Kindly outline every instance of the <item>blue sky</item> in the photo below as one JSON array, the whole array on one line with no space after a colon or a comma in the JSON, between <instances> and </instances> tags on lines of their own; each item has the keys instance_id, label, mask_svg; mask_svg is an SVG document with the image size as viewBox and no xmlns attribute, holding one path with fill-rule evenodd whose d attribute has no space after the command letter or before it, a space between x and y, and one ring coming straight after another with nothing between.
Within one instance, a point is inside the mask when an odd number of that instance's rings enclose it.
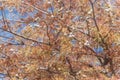
<instances>
[{"instance_id":1,"label":"blue sky","mask_svg":"<svg viewBox=\"0 0 120 80\"><path fill-rule=\"evenodd\" d=\"M5 18L10 21L10 25L9 23L10 27L11 27L15 25L16 23L16 21L20 21L22 17L23 18L27 18L29 16L34 17L34 13L35 14L38 12L36 10L32 12L21 14L17 11L15 7L13 7L10 9L6 8L3 10L5 14ZM9 33L2 30L0 30L0 36L11 37L13 37L13 35ZM21 24L20 29L19 27L17 33L20 33L22 29L27 25L25 24ZM0 9L0 19L2 22L2 14ZM7 38L4 38L1 40L6 41L7 41ZM0 27L4 26L2 25L4 24L0 24ZM15 42L14 40L13 42Z\"/></svg>"}]
</instances>

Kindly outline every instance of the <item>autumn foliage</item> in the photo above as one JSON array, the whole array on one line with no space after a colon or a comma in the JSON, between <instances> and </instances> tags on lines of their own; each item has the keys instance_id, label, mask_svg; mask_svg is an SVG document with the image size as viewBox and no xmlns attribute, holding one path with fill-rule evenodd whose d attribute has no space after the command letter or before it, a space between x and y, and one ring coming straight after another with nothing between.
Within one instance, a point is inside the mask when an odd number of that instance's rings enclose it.
<instances>
[{"instance_id":1,"label":"autumn foliage","mask_svg":"<svg viewBox=\"0 0 120 80\"><path fill-rule=\"evenodd\" d=\"M0 73L6 74L9 80L116 80L120 79L120 0L4 0L0 2L0 59Z\"/></svg>"}]
</instances>

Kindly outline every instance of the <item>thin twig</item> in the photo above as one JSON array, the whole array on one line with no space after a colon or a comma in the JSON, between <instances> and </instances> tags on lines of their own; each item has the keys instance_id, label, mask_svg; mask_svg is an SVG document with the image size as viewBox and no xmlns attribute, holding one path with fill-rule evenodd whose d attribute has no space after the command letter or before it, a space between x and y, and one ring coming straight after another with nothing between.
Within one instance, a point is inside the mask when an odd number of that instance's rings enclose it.
<instances>
[{"instance_id":1,"label":"thin twig","mask_svg":"<svg viewBox=\"0 0 120 80\"><path fill-rule=\"evenodd\" d=\"M32 5L27 2L24 2L24 3L37 10L45 14L49 14L49 13L38 8Z\"/></svg>"}]
</instances>

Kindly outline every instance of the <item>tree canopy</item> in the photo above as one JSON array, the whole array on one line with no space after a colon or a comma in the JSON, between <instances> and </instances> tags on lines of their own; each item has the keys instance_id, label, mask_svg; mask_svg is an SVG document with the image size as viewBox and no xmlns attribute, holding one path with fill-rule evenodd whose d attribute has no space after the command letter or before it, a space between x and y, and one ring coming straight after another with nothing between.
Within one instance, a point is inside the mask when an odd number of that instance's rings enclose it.
<instances>
[{"instance_id":1,"label":"tree canopy","mask_svg":"<svg viewBox=\"0 0 120 80\"><path fill-rule=\"evenodd\" d=\"M97 80L107 80L111 79L116 80L120 78L120 0L2 0L0 3L0 73L5 75L11 80Z\"/></svg>"}]
</instances>

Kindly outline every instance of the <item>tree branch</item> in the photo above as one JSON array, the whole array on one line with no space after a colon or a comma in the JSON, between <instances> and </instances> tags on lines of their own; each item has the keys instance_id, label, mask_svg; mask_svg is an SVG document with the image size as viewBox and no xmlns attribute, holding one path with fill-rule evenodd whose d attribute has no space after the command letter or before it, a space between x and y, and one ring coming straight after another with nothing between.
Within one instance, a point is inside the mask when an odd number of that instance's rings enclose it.
<instances>
[{"instance_id":1,"label":"tree branch","mask_svg":"<svg viewBox=\"0 0 120 80\"><path fill-rule=\"evenodd\" d=\"M5 30L1 28L0 29L4 31L5 31L14 35L22 38L26 40L38 43L42 44L49 45L48 43L40 42L36 40L31 39L18 34L11 31Z\"/></svg>"},{"instance_id":2,"label":"tree branch","mask_svg":"<svg viewBox=\"0 0 120 80\"><path fill-rule=\"evenodd\" d=\"M97 23L95 14L94 5L92 1L90 0L89 1L91 5L93 18L95 25L98 31L99 31L99 28Z\"/></svg>"}]
</instances>

